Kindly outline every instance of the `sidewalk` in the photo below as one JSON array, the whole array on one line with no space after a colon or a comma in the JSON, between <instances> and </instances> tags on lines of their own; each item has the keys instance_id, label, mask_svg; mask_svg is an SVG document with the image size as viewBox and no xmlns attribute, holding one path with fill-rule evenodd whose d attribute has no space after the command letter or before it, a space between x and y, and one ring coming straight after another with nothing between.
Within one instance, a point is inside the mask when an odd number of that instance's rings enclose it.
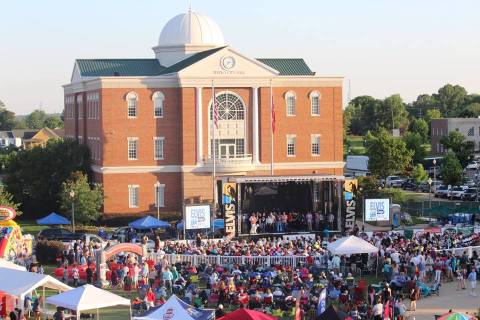
<instances>
[{"instance_id":1,"label":"sidewalk","mask_svg":"<svg viewBox=\"0 0 480 320\"><path fill-rule=\"evenodd\" d=\"M468 281L466 290L456 291L456 281L448 283L443 283L440 289L440 295L438 296L434 295L417 301L417 310L413 312L408 311L407 316L414 316L416 320L430 320L434 319L434 315L441 315L446 313L450 310L466 313L473 315L480 307L480 292L477 284L477 295L476 297L469 295ZM405 300L405 304L409 307L409 300Z\"/></svg>"}]
</instances>

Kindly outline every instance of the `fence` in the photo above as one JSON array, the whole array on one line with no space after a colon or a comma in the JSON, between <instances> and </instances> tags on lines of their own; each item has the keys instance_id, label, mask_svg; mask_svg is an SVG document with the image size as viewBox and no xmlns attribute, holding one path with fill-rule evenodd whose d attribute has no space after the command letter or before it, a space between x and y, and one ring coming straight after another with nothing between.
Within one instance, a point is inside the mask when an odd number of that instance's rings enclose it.
<instances>
[{"instance_id":1,"label":"fence","mask_svg":"<svg viewBox=\"0 0 480 320\"><path fill-rule=\"evenodd\" d=\"M476 252L480 257L480 246L470 246L468 247L463 247L448 249L436 249L436 253L437 252L443 253L441 252L450 253L450 252L453 253L455 255L461 255L464 253L462 252L467 252L468 257L471 258L473 254L473 252Z\"/></svg>"},{"instance_id":2,"label":"fence","mask_svg":"<svg viewBox=\"0 0 480 320\"><path fill-rule=\"evenodd\" d=\"M162 255L154 253L150 253L149 258L157 262L164 257L171 264L186 262L196 266L200 264L212 264L226 266L237 264L244 265L244 264L269 265L280 265L294 267L298 266L301 263L306 263L306 256L230 256L208 255L194 255L168 254Z\"/></svg>"}]
</instances>

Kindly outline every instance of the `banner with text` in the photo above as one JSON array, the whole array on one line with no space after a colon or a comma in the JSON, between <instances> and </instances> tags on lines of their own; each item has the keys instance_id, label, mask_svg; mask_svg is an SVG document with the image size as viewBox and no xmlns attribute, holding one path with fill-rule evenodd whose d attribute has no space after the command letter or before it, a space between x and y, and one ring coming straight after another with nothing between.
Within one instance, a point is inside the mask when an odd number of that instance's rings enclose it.
<instances>
[{"instance_id":1,"label":"banner with text","mask_svg":"<svg viewBox=\"0 0 480 320\"><path fill-rule=\"evenodd\" d=\"M185 218L186 224L185 226L186 230L199 229L209 229L211 226L210 218L211 216L211 212L210 205L187 205L185 208Z\"/></svg>"},{"instance_id":2,"label":"banner with text","mask_svg":"<svg viewBox=\"0 0 480 320\"><path fill-rule=\"evenodd\" d=\"M389 221L390 217L390 199L365 199L365 221Z\"/></svg>"},{"instance_id":3,"label":"banner with text","mask_svg":"<svg viewBox=\"0 0 480 320\"><path fill-rule=\"evenodd\" d=\"M345 215L344 230L352 230L355 225L355 219L357 203L357 191L358 181L355 179L346 179L344 183L344 196L346 212Z\"/></svg>"},{"instance_id":4,"label":"banner with text","mask_svg":"<svg viewBox=\"0 0 480 320\"><path fill-rule=\"evenodd\" d=\"M225 228L225 232L228 238L234 237L236 232L236 214L237 192L237 188L236 183L224 183L222 189L222 201L224 209Z\"/></svg>"}]
</instances>

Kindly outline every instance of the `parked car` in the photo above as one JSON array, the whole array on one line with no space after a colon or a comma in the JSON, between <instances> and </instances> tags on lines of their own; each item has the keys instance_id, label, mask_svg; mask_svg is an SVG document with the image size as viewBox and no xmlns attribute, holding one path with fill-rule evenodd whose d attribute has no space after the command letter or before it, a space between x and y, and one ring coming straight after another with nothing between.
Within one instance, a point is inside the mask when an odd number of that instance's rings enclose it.
<instances>
[{"instance_id":1,"label":"parked car","mask_svg":"<svg viewBox=\"0 0 480 320\"><path fill-rule=\"evenodd\" d=\"M463 194L466 189L465 187L461 186L456 186L449 190L448 197L451 199L461 199L462 194Z\"/></svg>"},{"instance_id":2,"label":"parked car","mask_svg":"<svg viewBox=\"0 0 480 320\"><path fill-rule=\"evenodd\" d=\"M425 181L421 183L420 184L418 187L418 191L423 192L427 192L427 194L430 190L430 186L427 181ZM431 187L431 192L434 193L436 189L442 185L442 181L433 181Z\"/></svg>"},{"instance_id":3,"label":"parked car","mask_svg":"<svg viewBox=\"0 0 480 320\"><path fill-rule=\"evenodd\" d=\"M401 188L404 190L408 190L415 191L417 189L417 185L416 184L412 179L407 179L409 180L405 181L401 184Z\"/></svg>"},{"instance_id":4,"label":"parked car","mask_svg":"<svg viewBox=\"0 0 480 320\"><path fill-rule=\"evenodd\" d=\"M477 196L477 188L467 188L469 189L465 190L461 196L461 199L465 201L472 201L476 200Z\"/></svg>"},{"instance_id":5,"label":"parked car","mask_svg":"<svg viewBox=\"0 0 480 320\"><path fill-rule=\"evenodd\" d=\"M401 177L395 176L388 176L386 179L385 183L385 187L389 187L398 188L402 186L402 183L406 180L399 178Z\"/></svg>"},{"instance_id":6,"label":"parked car","mask_svg":"<svg viewBox=\"0 0 480 320\"><path fill-rule=\"evenodd\" d=\"M479 165L476 161L473 161L469 163L468 164L466 167L467 170L477 170Z\"/></svg>"},{"instance_id":7,"label":"parked car","mask_svg":"<svg viewBox=\"0 0 480 320\"><path fill-rule=\"evenodd\" d=\"M40 240L48 240L69 241L81 239L83 235L80 233L74 233L66 229L60 228L46 228L48 229L44 229L39 232L37 238Z\"/></svg>"},{"instance_id":8,"label":"parked car","mask_svg":"<svg viewBox=\"0 0 480 320\"><path fill-rule=\"evenodd\" d=\"M99 236L95 234L83 234L81 239L88 245L91 241L93 244L97 244L99 245L103 248L105 248L108 242L103 239ZM116 240L110 240L110 243L113 244L117 242Z\"/></svg>"},{"instance_id":9,"label":"parked car","mask_svg":"<svg viewBox=\"0 0 480 320\"><path fill-rule=\"evenodd\" d=\"M442 185L438 187L437 187L434 193L434 196L440 198L444 198L448 196L449 190L447 186Z\"/></svg>"},{"instance_id":10,"label":"parked car","mask_svg":"<svg viewBox=\"0 0 480 320\"><path fill-rule=\"evenodd\" d=\"M465 185L469 187L470 188L475 187L476 185L475 181L471 180L473 179L469 179L465 181Z\"/></svg>"}]
</instances>

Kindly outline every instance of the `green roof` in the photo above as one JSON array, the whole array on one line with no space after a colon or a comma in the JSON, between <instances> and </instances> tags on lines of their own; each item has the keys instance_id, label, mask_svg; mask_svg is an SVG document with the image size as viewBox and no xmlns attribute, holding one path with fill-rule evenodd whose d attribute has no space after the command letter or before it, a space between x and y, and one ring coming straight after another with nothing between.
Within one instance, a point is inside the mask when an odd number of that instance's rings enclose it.
<instances>
[{"instance_id":1,"label":"green roof","mask_svg":"<svg viewBox=\"0 0 480 320\"><path fill-rule=\"evenodd\" d=\"M315 71L313 73L304 60L300 58L257 58L258 61L271 67L279 72L281 76L308 76L315 75Z\"/></svg>"},{"instance_id":2,"label":"green roof","mask_svg":"<svg viewBox=\"0 0 480 320\"><path fill-rule=\"evenodd\" d=\"M169 74L178 72L203 59L224 48L226 47L224 45L223 47L219 47L212 49L211 49L197 53L185 59L180 61L173 65L169 67L164 69L161 73L162 74Z\"/></svg>"},{"instance_id":3,"label":"green roof","mask_svg":"<svg viewBox=\"0 0 480 320\"><path fill-rule=\"evenodd\" d=\"M81 76L90 77L115 76L153 76L161 74L165 67L161 66L157 59L77 59L77 63L80 70Z\"/></svg>"}]
</instances>

